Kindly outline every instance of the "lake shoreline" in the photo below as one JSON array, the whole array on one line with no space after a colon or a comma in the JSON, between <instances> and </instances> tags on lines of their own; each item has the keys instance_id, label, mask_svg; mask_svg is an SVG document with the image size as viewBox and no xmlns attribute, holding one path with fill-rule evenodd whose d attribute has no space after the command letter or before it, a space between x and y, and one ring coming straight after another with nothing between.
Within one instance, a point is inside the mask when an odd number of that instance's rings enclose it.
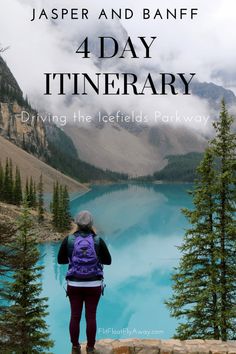
<instances>
[{"instance_id":1,"label":"lake shoreline","mask_svg":"<svg viewBox=\"0 0 236 354\"><path fill-rule=\"evenodd\" d=\"M188 186L193 184L193 182L181 182L177 181L173 182L161 181L156 180L158 181L150 181L152 182L146 181L147 182L141 181L123 181L119 182L103 181L95 182L97 183L85 184L88 189L88 190L82 192L80 191L72 193L70 193L70 203L74 202L77 199L79 199L84 196L88 193L91 192L94 187L105 186L128 185L133 185L144 186L148 184L151 185L158 185L162 186L167 185L184 185ZM52 227L47 226L48 232L39 232L42 234L39 238L39 239L38 243L59 242L63 240L68 234L73 233L75 229L75 225L72 223L71 229L63 233L56 232ZM44 225L42 228L45 229ZM50 213L46 214L50 215Z\"/></svg>"},{"instance_id":2,"label":"lake shoreline","mask_svg":"<svg viewBox=\"0 0 236 354\"><path fill-rule=\"evenodd\" d=\"M109 186L121 184L121 185L125 184L140 185L151 184L158 185L156 184L165 185L177 185L182 184L186 185L190 184L190 185L194 183L194 181L171 181L158 180L152 181L132 181L126 180L128 181L119 181L115 182L111 181L99 181L88 184L90 188L89 192L93 186ZM86 192L82 194L86 194L88 192Z\"/></svg>"},{"instance_id":3,"label":"lake shoreline","mask_svg":"<svg viewBox=\"0 0 236 354\"><path fill-rule=\"evenodd\" d=\"M70 193L69 195L70 199L70 203L71 202L76 199L79 198L88 193L91 191L91 187L88 186L88 188L87 186L88 190L81 192L77 191L79 192Z\"/></svg>"}]
</instances>

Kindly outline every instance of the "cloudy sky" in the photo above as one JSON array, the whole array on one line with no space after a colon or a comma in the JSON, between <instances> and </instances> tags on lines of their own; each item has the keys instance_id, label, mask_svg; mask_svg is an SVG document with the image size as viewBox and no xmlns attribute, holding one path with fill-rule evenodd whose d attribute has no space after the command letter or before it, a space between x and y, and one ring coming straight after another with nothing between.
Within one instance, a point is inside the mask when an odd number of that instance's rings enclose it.
<instances>
[{"instance_id":1,"label":"cloudy sky","mask_svg":"<svg viewBox=\"0 0 236 354\"><path fill-rule=\"evenodd\" d=\"M34 106L41 110L58 114L66 114L70 116L73 112L80 110L86 114L95 115L98 110L104 110L110 113L120 109L128 113L132 108L137 112L141 110L151 117L156 109L166 114L173 115L176 111L184 115L202 115L206 116L212 113L207 102L193 96L180 96L174 97L170 95L164 97L147 95L143 97L131 96L124 97L118 96L90 96L73 99L69 96L63 97L54 95L49 97L44 96L45 82L44 72L84 72L92 74L99 71L106 72L133 72L144 78L146 73L173 72L195 72L198 80L204 82L213 82L235 90L236 86L236 52L235 47L236 39L235 22L236 4L235 0L195 0L163 0L157 1L119 0L119 6L113 6L114 10L129 8L133 10L134 14L133 20L111 20L97 21L97 15L103 7L109 12L112 6L109 0L101 0L98 5L91 0L86 1L46 0L8 0L0 3L0 39L1 47L11 46L3 55L19 84ZM158 36L152 51L152 59L113 59L99 62L96 57L96 52L98 45L97 37L102 35L115 37L123 44L128 34L132 39L141 57L143 53L138 36ZM36 7L37 13L43 8L48 12L53 8L87 8L89 12L89 20L80 20L48 21L44 20L31 22L32 9ZM194 20L185 19L181 21L158 19L142 20L141 15L144 6L150 9L150 13L154 14L158 8L165 15L166 8L172 9L177 8L199 8L199 13ZM91 39L91 59L81 59L75 51L79 44L87 36ZM196 124L195 129L205 129L201 122L201 127Z\"/></svg>"}]
</instances>

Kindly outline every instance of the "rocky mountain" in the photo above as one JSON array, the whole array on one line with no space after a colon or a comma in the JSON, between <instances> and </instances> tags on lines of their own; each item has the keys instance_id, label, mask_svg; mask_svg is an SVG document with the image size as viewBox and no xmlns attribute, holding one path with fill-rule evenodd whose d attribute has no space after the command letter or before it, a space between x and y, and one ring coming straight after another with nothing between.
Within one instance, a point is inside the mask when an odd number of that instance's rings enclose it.
<instances>
[{"instance_id":1,"label":"rocky mountain","mask_svg":"<svg viewBox=\"0 0 236 354\"><path fill-rule=\"evenodd\" d=\"M188 154L194 152L200 153L204 151L209 137L208 133L201 131L193 130L188 127L183 125L165 124L148 125L132 122L117 121L110 123L105 123L98 119L98 116L109 116L105 111L101 111L98 115L94 117L93 122L89 125L81 127L68 124L65 128L65 133L72 139L74 144L81 159L104 169L109 169L121 173L126 172L133 177L150 175L165 168L169 161L167 157L174 155L178 156ZM233 92L215 84L209 83L196 82L192 86L192 94L199 99L207 102L209 109L209 115L217 117L223 97L228 107L236 106L236 98ZM130 116L126 113L121 111L120 116ZM110 116L117 117L117 112L113 112ZM188 155L184 161L189 161Z\"/></svg>"},{"instance_id":2,"label":"rocky mountain","mask_svg":"<svg viewBox=\"0 0 236 354\"><path fill-rule=\"evenodd\" d=\"M71 178L56 170L37 158L38 157L45 159L48 154L48 144L46 136L46 130L43 123L40 119L36 118L37 112L31 108L27 100L23 98L23 94L18 84L4 60L0 57L0 161L4 163L7 157L13 161L13 166L17 165L20 169L23 182L31 175L37 183L42 172L43 175L45 192L52 192L54 180L58 180L62 184L67 185L70 192L87 191L88 189L84 186ZM29 117L28 121L22 120L22 112L26 110Z\"/></svg>"},{"instance_id":3,"label":"rocky mountain","mask_svg":"<svg viewBox=\"0 0 236 354\"><path fill-rule=\"evenodd\" d=\"M70 192L87 191L88 189L81 184L51 167L38 158L44 159L48 154L48 144L46 136L46 130L42 121L37 118L37 112L31 108L27 100L23 98L23 94L18 84L4 60L0 57L0 161L4 164L7 157L11 159L15 168L16 164L20 169L23 182L25 182L27 177L32 176L37 183L41 174L43 174L44 184L44 188L46 192L52 192L55 180L58 180L62 185L67 185ZM26 111L29 118L27 121L22 119L22 111Z\"/></svg>"},{"instance_id":4,"label":"rocky mountain","mask_svg":"<svg viewBox=\"0 0 236 354\"><path fill-rule=\"evenodd\" d=\"M191 90L192 94L200 98L205 99L207 100L210 106L217 110L219 110L222 97L225 101L227 105L232 106L232 105L236 105L236 97L234 93L230 90L223 87L215 84L211 82L207 83L208 82L201 82L197 81L192 83Z\"/></svg>"},{"instance_id":5,"label":"rocky mountain","mask_svg":"<svg viewBox=\"0 0 236 354\"><path fill-rule=\"evenodd\" d=\"M132 123L131 127L122 127L117 123L107 124L102 128L96 124L85 127L76 127L72 125L67 125L64 130L71 138L76 146L81 159L104 169L108 169L122 173L127 172L131 177L144 176L153 173L164 168L168 164L164 156L175 154L185 154L193 151L202 152L206 145L206 139L184 128L176 128L169 126L157 126L159 127L147 126L141 127L139 124L136 128Z\"/></svg>"},{"instance_id":6,"label":"rocky mountain","mask_svg":"<svg viewBox=\"0 0 236 354\"><path fill-rule=\"evenodd\" d=\"M31 108L27 99L24 99L23 94L16 80L2 57L0 55L0 135L22 148L39 157L43 156L47 147L47 142L45 129L42 121L37 116L37 112Z\"/></svg>"},{"instance_id":7,"label":"rocky mountain","mask_svg":"<svg viewBox=\"0 0 236 354\"><path fill-rule=\"evenodd\" d=\"M17 82L4 60L0 57L0 135L4 138L43 161L54 168L79 181L86 182L101 180L111 180L116 181L119 179L127 178L127 176L107 170L105 171L98 167L95 167L88 163L83 161L78 157L78 153L71 139L60 129L54 124L45 124L36 110L33 110L27 99L23 97L23 94ZM35 161L29 158L27 163L26 154L21 159L19 151L12 153L13 149L12 145L9 145L9 157L17 161L14 157L14 153L18 156L21 162L21 166L26 172L32 174L35 168ZM52 188L52 180L60 179L58 173L53 174L52 170L43 168L42 162L38 160L38 172L40 176L40 168L50 174L51 182L48 181L49 188ZM0 159L4 159L7 155L6 148L0 151ZM1 140L2 148L5 141Z\"/></svg>"},{"instance_id":8,"label":"rocky mountain","mask_svg":"<svg viewBox=\"0 0 236 354\"><path fill-rule=\"evenodd\" d=\"M1 56L0 57L0 84L1 90L5 90L5 92L7 92L13 95L15 95L22 96L22 92L16 80L12 74L10 70L5 62Z\"/></svg>"},{"instance_id":9,"label":"rocky mountain","mask_svg":"<svg viewBox=\"0 0 236 354\"><path fill-rule=\"evenodd\" d=\"M102 180L109 180L116 181L122 179L127 179L127 174L133 177L150 175L165 168L169 164L168 156L181 155L203 151L207 143L208 136L183 126L177 126L170 124L146 125L133 122L129 123L123 122L104 123L96 117L90 125L84 126L75 126L67 124L62 130L53 124L43 123L36 111L32 109L27 99L23 98L22 92L4 60L0 57L0 135L39 158L48 164L66 174L83 182ZM219 110L221 99L224 97L227 104L233 106L236 102L236 98L233 92L211 83L204 83L196 82L192 87L193 95L208 102L209 107L215 112ZM22 120L22 111L28 112L28 119ZM117 111L110 114L116 116ZM100 115L107 114L104 110Z\"/></svg>"}]
</instances>

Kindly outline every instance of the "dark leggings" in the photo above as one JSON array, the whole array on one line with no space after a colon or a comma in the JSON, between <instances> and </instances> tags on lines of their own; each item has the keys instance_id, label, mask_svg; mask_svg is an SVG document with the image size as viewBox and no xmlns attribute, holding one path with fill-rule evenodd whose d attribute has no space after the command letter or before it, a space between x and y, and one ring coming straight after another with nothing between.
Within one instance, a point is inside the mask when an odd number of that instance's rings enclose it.
<instances>
[{"instance_id":1,"label":"dark leggings","mask_svg":"<svg viewBox=\"0 0 236 354\"><path fill-rule=\"evenodd\" d=\"M79 342L80 325L80 321L83 307L83 303L85 303L86 332L87 338L87 346L92 348L95 344L96 332L97 327L96 324L96 313L97 307L101 294L101 286L95 287L76 287L67 285L67 293L70 301L71 311L71 316L69 328L70 332L71 341L72 345L77 346Z\"/></svg>"}]
</instances>

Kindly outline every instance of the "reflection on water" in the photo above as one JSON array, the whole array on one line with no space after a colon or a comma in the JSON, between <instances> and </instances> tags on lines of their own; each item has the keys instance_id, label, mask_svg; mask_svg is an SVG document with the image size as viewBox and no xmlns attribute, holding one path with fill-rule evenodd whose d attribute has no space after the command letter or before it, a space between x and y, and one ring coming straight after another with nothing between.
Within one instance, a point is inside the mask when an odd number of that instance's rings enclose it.
<instances>
[{"instance_id":1,"label":"reflection on water","mask_svg":"<svg viewBox=\"0 0 236 354\"><path fill-rule=\"evenodd\" d=\"M168 298L171 292L170 276L173 268L178 262L179 254L176 246L181 243L186 221L180 211L181 207L191 207L191 201L185 190L191 187L184 185L123 185L97 186L90 192L71 202L71 210L73 215L83 209L88 209L93 213L98 233L106 240L112 255L113 261L112 266L105 268L106 289L105 295L101 300L98 312L98 338L125 338L129 337L158 338L167 338L172 337L176 323L174 319L170 318L169 313L163 302ZM59 244L50 243L39 246L43 256L41 261L45 267L43 275L43 294L49 297L49 309L50 313L48 320L52 336L56 343L53 353L62 354L68 351L70 347L68 330L69 316L69 306L64 289L65 283L64 279L67 267L57 265L57 255ZM83 320L81 340L85 339L85 329Z\"/></svg>"}]
</instances>

